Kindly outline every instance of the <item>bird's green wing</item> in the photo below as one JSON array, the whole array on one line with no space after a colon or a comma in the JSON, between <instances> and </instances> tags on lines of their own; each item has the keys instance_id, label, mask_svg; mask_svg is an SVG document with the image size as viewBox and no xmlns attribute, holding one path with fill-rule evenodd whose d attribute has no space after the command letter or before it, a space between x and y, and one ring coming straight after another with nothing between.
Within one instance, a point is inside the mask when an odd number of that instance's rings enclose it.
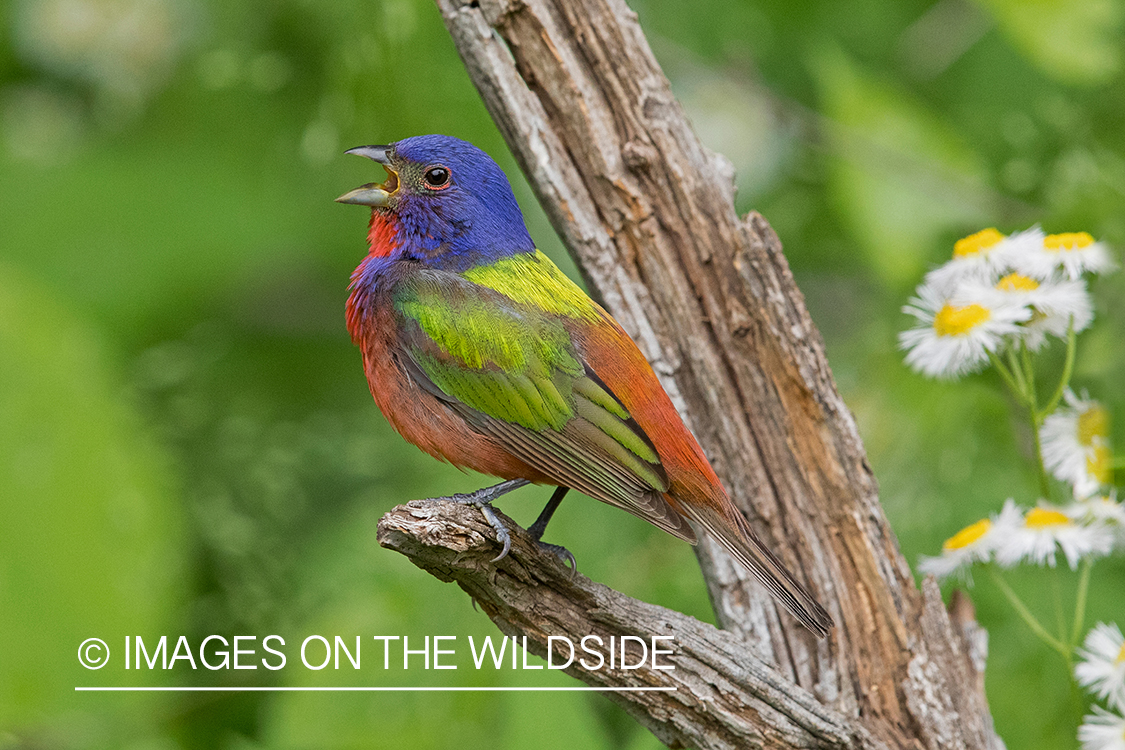
<instances>
[{"instance_id":1,"label":"bird's green wing","mask_svg":"<svg viewBox=\"0 0 1125 750\"><path fill-rule=\"evenodd\" d=\"M566 326L574 317L508 295L458 274L422 268L398 285L393 298L402 363L417 384L444 402L476 430L494 438L510 452L560 483L625 509L688 541L695 541L690 527L662 498L669 482L652 442L610 390L584 363ZM594 315L605 315L589 303ZM556 302L565 290L551 297Z\"/></svg>"}]
</instances>

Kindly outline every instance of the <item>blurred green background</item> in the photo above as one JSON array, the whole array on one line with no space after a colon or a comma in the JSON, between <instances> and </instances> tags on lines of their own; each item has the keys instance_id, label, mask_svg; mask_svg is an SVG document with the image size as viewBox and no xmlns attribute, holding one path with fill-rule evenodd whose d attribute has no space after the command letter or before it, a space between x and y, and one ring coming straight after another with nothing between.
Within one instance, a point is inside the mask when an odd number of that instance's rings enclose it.
<instances>
[{"instance_id":1,"label":"blurred green background","mask_svg":"<svg viewBox=\"0 0 1125 750\"><path fill-rule=\"evenodd\" d=\"M539 245L574 272L462 68L435 8L424 0L319 3L307 0L7 0L0 4L0 748L212 748L491 747L652 748L659 744L607 700L580 694L74 694L75 685L573 685L559 673L494 670L384 671L367 643L364 669L314 672L296 666L295 645L308 634L480 637L498 632L464 595L375 544L375 526L382 512L409 499L472 489L486 481L440 465L395 436L374 408L342 319L348 275L365 253L366 212L331 199L382 172L342 149L435 131L467 138L493 154L510 175ZM986 226L1081 230L1125 248L1125 4L1119 0L820 0L797 4L775 0L642 0L632 5L705 143L729 156L738 170L739 210L759 209L778 231L867 446L889 517L910 563L1011 496L1030 505L1036 486L1026 461L1029 434L991 375L941 385L908 373L895 349L895 333L909 322L898 310L926 269L948 257L954 239ZM573 550L586 574L629 594L713 620L691 548L623 513L578 497L564 504L548 536ZM1035 641L985 579L971 593L991 637L988 688L998 731L1012 748L1069 748L1086 703L1069 689L1062 660ZM282 671L123 671L123 637L270 635L285 635L291 663ZM1096 281L1098 322L1081 337L1075 384L1125 414L1125 273ZM1125 622L1125 565L1120 558L1096 565L1089 618ZM1051 622L1050 589L1071 595L1073 574L1029 571L1012 576ZM95 635L115 650L108 668L91 673L74 662L77 644ZM548 491L533 488L500 504L521 523L532 521Z\"/></svg>"}]
</instances>

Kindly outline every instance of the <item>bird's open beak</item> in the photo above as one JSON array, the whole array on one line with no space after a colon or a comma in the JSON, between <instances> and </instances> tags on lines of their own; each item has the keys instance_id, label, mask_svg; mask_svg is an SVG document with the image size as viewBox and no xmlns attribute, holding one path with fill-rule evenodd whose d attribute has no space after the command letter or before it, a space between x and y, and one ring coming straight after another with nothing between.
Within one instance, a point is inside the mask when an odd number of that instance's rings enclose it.
<instances>
[{"instance_id":1,"label":"bird's open beak","mask_svg":"<svg viewBox=\"0 0 1125 750\"><path fill-rule=\"evenodd\" d=\"M335 198L336 202L376 207L387 206L391 195L397 191L399 185L397 173L390 168L390 158L389 153L392 146L382 145L371 145L349 149L345 153L363 156L383 165L389 176L382 184L369 183Z\"/></svg>"}]
</instances>

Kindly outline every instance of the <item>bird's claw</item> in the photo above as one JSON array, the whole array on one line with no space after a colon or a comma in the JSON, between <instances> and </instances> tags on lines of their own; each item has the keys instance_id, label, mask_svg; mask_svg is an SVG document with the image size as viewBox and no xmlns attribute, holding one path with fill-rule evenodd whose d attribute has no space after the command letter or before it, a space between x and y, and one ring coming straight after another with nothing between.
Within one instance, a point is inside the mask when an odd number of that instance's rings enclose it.
<instances>
[{"instance_id":1,"label":"bird's claw","mask_svg":"<svg viewBox=\"0 0 1125 750\"><path fill-rule=\"evenodd\" d=\"M510 534L500 521L491 505L486 503L479 506L486 519L496 532L497 540L503 544L503 548L500 554L490 561L495 563L505 558L509 553L511 546L511 538Z\"/></svg>"},{"instance_id":2,"label":"bird's claw","mask_svg":"<svg viewBox=\"0 0 1125 750\"><path fill-rule=\"evenodd\" d=\"M503 548L500 554L490 562L495 563L505 558L509 553L511 546L511 535L498 517L490 503L499 494L494 492L488 492L496 488L486 488L472 493L460 493L438 499L476 506L481 510L482 514L496 533L497 540L502 543Z\"/></svg>"},{"instance_id":3,"label":"bird's claw","mask_svg":"<svg viewBox=\"0 0 1125 750\"><path fill-rule=\"evenodd\" d=\"M501 553L490 562L496 563L508 556L512 542L510 533L497 516L491 502L505 493L529 483L525 479L514 479L470 493L460 493L436 499L471 505L478 507L489 524L495 530L497 539L503 546ZM541 549L557 558L573 572L577 573L577 565L573 554L563 546L542 542L541 538L552 514L566 492L566 488L560 488L552 497L547 506L528 531Z\"/></svg>"},{"instance_id":4,"label":"bird's claw","mask_svg":"<svg viewBox=\"0 0 1125 750\"><path fill-rule=\"evenodd\" d=\"M552 555L558 559L571 570L572 574L577 573L577 565L576 560L572 553L564 546L543 542L537 540L537 544L541 550Z\"/></svg>"}]
</instances>

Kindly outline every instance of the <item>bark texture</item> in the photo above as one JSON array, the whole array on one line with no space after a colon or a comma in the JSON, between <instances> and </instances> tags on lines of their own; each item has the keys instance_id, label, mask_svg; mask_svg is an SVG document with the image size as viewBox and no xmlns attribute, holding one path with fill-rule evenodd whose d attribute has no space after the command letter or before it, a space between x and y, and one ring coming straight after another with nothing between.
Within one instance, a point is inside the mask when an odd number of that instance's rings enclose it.
<instances>
[{"instance_id":1,"label":"bark texture","mask_svg":"<svg viewBox=\"0 0 1125 750\"><path fill-rule=\"evenodd\" d=\"M773 231L756 212L740 218L734 210L733 170L726 159L703 148L650 50L633 12L620 0L435 0L471 77L545 209L596 294L638 342L729 490L760 535L832 613L837 628L820 642L791 619L717 546L704 539L697 552L724 632L623 596L542 562L536 549L519 544L491 579L480 565L493 549L487 528L442 504L436 514L413 504L392 511L381 525L381 540L445 580L457 580L506 633L526 635L543 654L552 633L657 633L668 627L677 633L677 671L641 670L621 677L677 686L673 693L619 693L614 696L669 746L961 748L999 748L982 687L986 637L962 607L950 617L932 580L918 590L879 505L877 489L852 417L836 390L818 332L811 321ZM592 684L605 684L606 673L575 669L571 674Z\"/></svg>"}]
</instances>

